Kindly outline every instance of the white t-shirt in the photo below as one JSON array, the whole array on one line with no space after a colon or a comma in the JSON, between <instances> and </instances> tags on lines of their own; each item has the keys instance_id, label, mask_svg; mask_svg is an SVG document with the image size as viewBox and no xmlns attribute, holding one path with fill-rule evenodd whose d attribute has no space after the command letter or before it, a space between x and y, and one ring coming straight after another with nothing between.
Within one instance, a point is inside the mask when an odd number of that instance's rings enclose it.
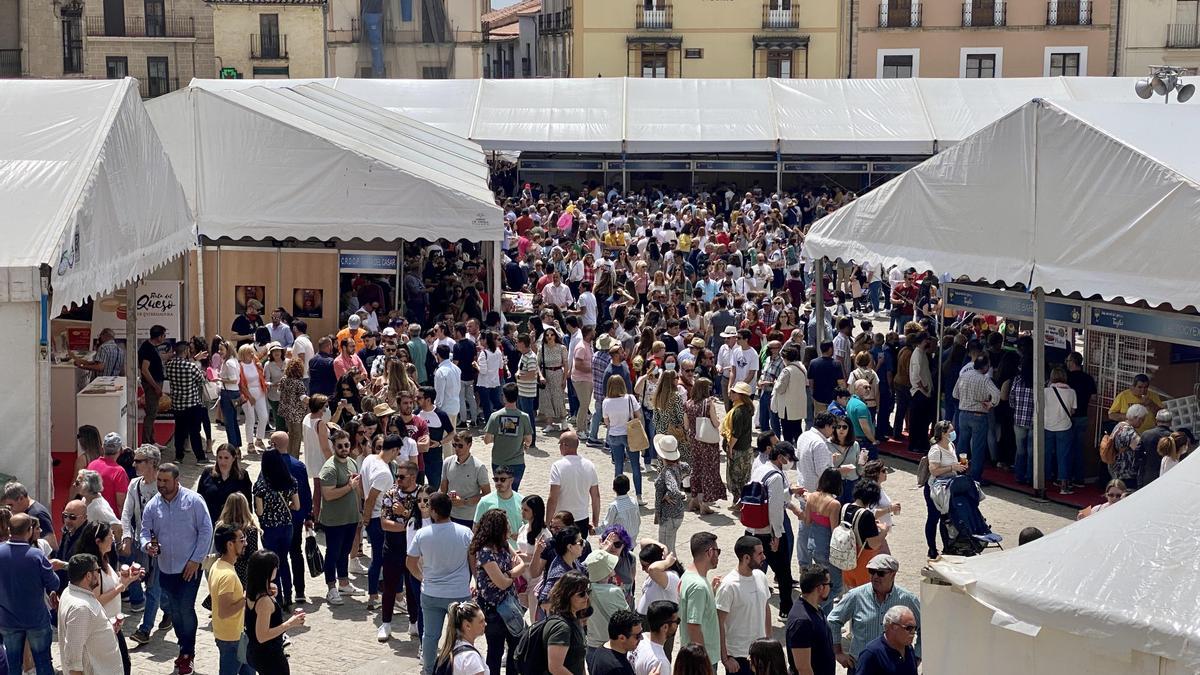
<instances>
[{"instance_id":1,"label":"white t-shirt","mask_svg":"<svg viewBox=\"0 0 1200 675\"><path fill-rule=\"evenodd\" d=\"M881 485L880 498L878 502L874 507L878 509L888 509L894 504ZM890 511L881 516L877 516L877 521L886 525L890 528L893 524L893 515Z\"/></svg>"},{"instance_id":2,"label":"white t-shirt","mask_svg":"<svg viewBox=\"0 0 1200 675\"><path fill-rule=\"evenodd\" d=\"M239 387L240 362L235 358L229 358L223 364L220 373L220 377L222 381L222 385L225 390L238 391Z\"/></svg>"},{"instance_id":3,"label":"white t-shirt","mask_svg":"<svg viewBox=\"0 0 1200 675\"><path fill-rule=\"evenodd\" d=\"M382 494L387 492L395 483L389 467L378 455L372 454L364 458L360 469L364 494L368 495L373 487ZM378 518L381 514L382 499L376 498L371 515L372 518Z\"/></svg>"},{"instance_id":4,"label":"white t-shirt","mask_svg":"<svg viewBox=\"0 0 1200 675\"><path fill-rule=\"evenodd\" d=\"M309 361L316 354L311 341L307 334L302 334L296 337L291 348L293 356L301 360L303 367L303 377L308 377L309 373Z\"/></svg>"},{"instance_id":5,"label":"white t-shirt","mask_svg":"<svg viewBox=\"0 0 1200 675\"><path fill-rule=\"evenodd\" d=\"M576 520L585 520L591 518L591 487L599 485L595 465L588 459L575 455L561 457L550 468L550 486L560 486L558 509L570 512Z\"/></svg>"},{"instance_id":6,"label":"white t-shirt","mask_svg":"<svg viewBox=\"0 0 1200 675\"><path fill-rule=\"evenodd\" d=\"M680 577L675 571L666 571L667 583L665 588L659 586L648 576L636 604L636 610L642 614L646 614L651 603L661 600L666 600L679 604L679 591Z\"/></svg>"},{"instance_id":7,"label":"white t-shirt","mask_svg":"<svg viewBox=\"0 0 1200 675\"><path fill-rule=\"evenodd\" d=\"M752 372L757 372L759 367L759 353L752 347L734 349L731 358L731 366L734 372L734 382L744 381L748 374ZM751 380L751 385L753 388L753 380Z\"/></svg>"},{"instance_id":8,"label":"white t-shirt","mask_svg":"<svg viewBox=\"0 0 1200 675\"><path fill-rule=\"evenodd\" d=\"M742 577L735 568L723 577L716 595L716 609L729 613L726 619L726 646L730 655L744 658L748 657L750 645L754 640L766 637L765 612L770 593L765 572L755 569L750 576Z\"/></svg>"},{"instance_id":9,"label":"white t-shirt","mask_svg":"<svg viewBox=\"0 0 1200 675\"><path fill-rule=\"evenodd\" d=\"M86 519L88 522L120 525L121 521L115 514L108 502L104 497L100 497L88 503L86 507Z\"/></svg>"},{"instance_id":10,"label":"white t-shirt","mask_svg":"<svg viewBox=\"0 0 1200 675\"><path fill-rule=\"evenodd\" d=\"M404 437L402 440L402 445L396 459L397 463L402 463L406 461L418 462L419 451L416 440L410 437Z\"/></svg>"},{"instance_id":11,"label":"white t-shirt","mask_svg":"<svg viewBox=\"0 0 1200 675\"><path fill-rule=\"evenodd\" d=\"M477 673L490 673L481 655L478 651L470 650L463 650L461 653L453 657L453 673L457 674L461 673L469 675L474 675ZM455 646L470 644L462 640L457 640Z\"/></svg>"},{"instance_id":12,"label":"white t-shirt","mask_svg":"<svg viewBox=\"0 0 1200 675\"><path fill-rule=\"evenodd\" d=\"M633 412L638 409L638 403L632 395L627 395L619 398L605 398L602 404L602 414L608 426L608 433L612 435L627 435L627 427Z\"/></svg>"},{"instance_id":13,"label":"white t-shirt","mask_svg":"<svg viewBox=\"0 0 1200 675\"><path fill-rule=\"evenodd\" d=\"M597 302L594 294L591 291L581 292L576 302L577 305L582 312L581 321L581 325L588 326L595 326L597 323Z\"/></svg>"},{"instance_id":14,"label":"white t-shirt","mask_svg":"<svg viewBox=\"0 0 1200 675\"><path fill-rule=\"evenodd\" d=\"M931 471L929 480L930 484L935 478L932 472L933 465L936 464L942 466L951 466L957 463L958 459L953 444L948 448L943 448L937 444L933 444L927 454L928 461Z\"/></svg>"},{"instance_id":15,"label":"white t-shirt","mask_svg":"<svg viewBox=\"0 0 1200 675\"><path fill-rule=\"evenodd\" d=\"M643 638L636 649L630 653L631 664L636 675L649 675L657 665L660 674L671 674L671 663L662 645L655 643L647 636Z\"/></svg>"}]
</instances>

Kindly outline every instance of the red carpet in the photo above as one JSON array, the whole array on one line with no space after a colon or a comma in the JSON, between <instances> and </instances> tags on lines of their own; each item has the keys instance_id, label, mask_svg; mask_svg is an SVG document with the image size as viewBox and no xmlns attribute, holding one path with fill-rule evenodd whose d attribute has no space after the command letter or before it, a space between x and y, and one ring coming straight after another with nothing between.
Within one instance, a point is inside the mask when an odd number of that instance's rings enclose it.
<instances>
[{"instance_id":1,"label":"red carpet","mask_svg":"<svg viewBox=\"0 0 1200 675\"><path fill-rule=\"evenodd\" d=\"M1092 484L1086 486L1074 489L1074 494L1062 495L1052 486L1047 486L1046 497L1049 501L1080 509L1105 502L1102 491ZM983 479L991 484L1033 496L1032 487L1018 484L1013 473L990 467L985 469ZM908 450L907 436L902 440L891 439L880 446L881 452L917 463L924 454Z\"/></svg>"}]
</instances>

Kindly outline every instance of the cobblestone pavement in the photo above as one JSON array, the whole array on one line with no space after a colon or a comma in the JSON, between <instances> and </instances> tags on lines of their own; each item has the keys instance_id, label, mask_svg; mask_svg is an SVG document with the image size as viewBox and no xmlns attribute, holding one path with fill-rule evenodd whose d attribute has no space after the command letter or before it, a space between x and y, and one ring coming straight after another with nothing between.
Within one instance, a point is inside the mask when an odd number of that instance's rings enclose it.
<instances>
[{"instance_id":1,"label":"cobblestone pavement","mask_svg":"<svg viewBox=\"0 0 1200 675\"><path fill-rule=\"evenodd\" d=\"M377 643L378 613L366 611L366 595L347 599L341 608L325 604L323 579L307 579L309 598L307 626L291 634L290 661L293 673L342 673L349 675L384 673L418 673L417 638L408 636L402 612L398 611L393 626L393 638L386 644ZM892 553L902 562L898 583L918 593L921 569L925 562L925 547L922 531L925 511L921 493L915 486L915 464L893 459L888 461L896 468L884 485L892 500L903 504L889 539ZM992 487L981 509L995 531L1004 536L1006 547L1016 545L1018 531L1027 526L1037 526L1047 533L1070 523L1074 512L1063 506L1034 502L1024 495ZM678 536L681 561L691 562L686 543L694 532L711 531L718 535L722 549L730 552L743 530L727 511L728 500L716 504L716 513L707 517L687 514ZM134 674L171 674L176 651L175 636L169 631L155 631L149 644L131 651ZM536 447L528 453L523 495L537 493L547 497L549 468L558 455L556 437L539 432ZM196 672L206 675L217 673L217 652L211 634L209 612L197 606L201 626L197 638ZM613 466L610 458L600 450L582 446L580 452L596 464L600 477L603 514L612 495ZM181 483L193 486L202 469L189 458L183 461ZM658 528L652 524L652 509L643 509L642 536L655 536ZM476 438L473 451L481 460L489 461L491 448ZM653 505L652 472L644 475L646 499ZM735 565L731 553L723 556L719 572L724 573ZM258 474L258 460L252 457L247 465L253 479ZM222 428L214 423L214 446L224 440ZM127 609L127 633L139 618ZM776 621L776 639L783 639L783 621ZM352 582L365 589L365 574ZM203 583L198 601L208 594ZM777 608L777 597L771 603Z\"/></svg>"}]
</instances>

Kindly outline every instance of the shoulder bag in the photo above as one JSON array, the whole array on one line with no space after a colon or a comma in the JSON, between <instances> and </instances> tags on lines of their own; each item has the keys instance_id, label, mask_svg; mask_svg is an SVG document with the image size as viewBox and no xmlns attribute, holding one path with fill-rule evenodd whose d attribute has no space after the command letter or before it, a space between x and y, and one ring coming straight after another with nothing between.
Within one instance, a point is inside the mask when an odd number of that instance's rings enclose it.
<instances>
[{"instance_id":1,"label":"shoulder bag","mask_svg":"<svg viewBox=\"0 0 1200 675\"><path fill-rule=\"evenodd\" d=\"M711 399L705 402L704 411L696 418L696 427L695 431L697 440L704 443L713 444L719 444L721 440L720 433L710 419L709 411L712 404Z\"/></svg>"},{"instance_id":2,"label":"shoulder bag","mask_svg":"<svg viewBox=\"0 0 1200 675\"><path fill-rule=\"evenodd\" d=\"M649 448L650 443L642 420L635 415L632 399L627 396L626 400L629 407L630 414L630 418L627 424L627 443L629 448L632 452L639 453Z\"/></svg>"}]
</instances>

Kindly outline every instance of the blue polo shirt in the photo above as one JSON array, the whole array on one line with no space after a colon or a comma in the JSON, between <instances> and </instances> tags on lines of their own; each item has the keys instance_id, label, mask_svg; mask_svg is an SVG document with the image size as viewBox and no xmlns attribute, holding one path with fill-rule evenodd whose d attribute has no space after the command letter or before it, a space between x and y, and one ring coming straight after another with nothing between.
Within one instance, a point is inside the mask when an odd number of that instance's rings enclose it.
<instances>
[{"instance_id":1,"label":"blue polo shirt","mask_svg":"<svg viewBox=\"0 0 1200 675\"><path fill-rule=\"evenodd\" d=\"M0 630L32 630L50 627L50 618L44 602L46 594L59 591L59 579L52 569L49 561L40 550L24 542L10 542L0 543Z\"/></svg>"},{"instance_id":2,"label":"blue polo shirt","mask_svg":"<svg viewBox=\"0 0 1200 675\"><path fill-rule=\"evenodd\" d=\"M857 675L917 675L917 661L912 645L907 645L902 655L886 643L885 638L881 636L867 645L857 657L857 667L855 671Z\"/></svg>"},{"instance_id":3,"label":"blue polo shirt","mask_svg":"<svg viewBox=\"0 0 1200 675\"><path fill-rule=\"evenodd\" d=\"M287 453L280 453L288 467L289 472L297 482L300 505L300 509L292 513L294 524L299 524L311 517L313 500L312 495L312 481L303 462L297 458Z\"/></svg>"}]
</instances>

